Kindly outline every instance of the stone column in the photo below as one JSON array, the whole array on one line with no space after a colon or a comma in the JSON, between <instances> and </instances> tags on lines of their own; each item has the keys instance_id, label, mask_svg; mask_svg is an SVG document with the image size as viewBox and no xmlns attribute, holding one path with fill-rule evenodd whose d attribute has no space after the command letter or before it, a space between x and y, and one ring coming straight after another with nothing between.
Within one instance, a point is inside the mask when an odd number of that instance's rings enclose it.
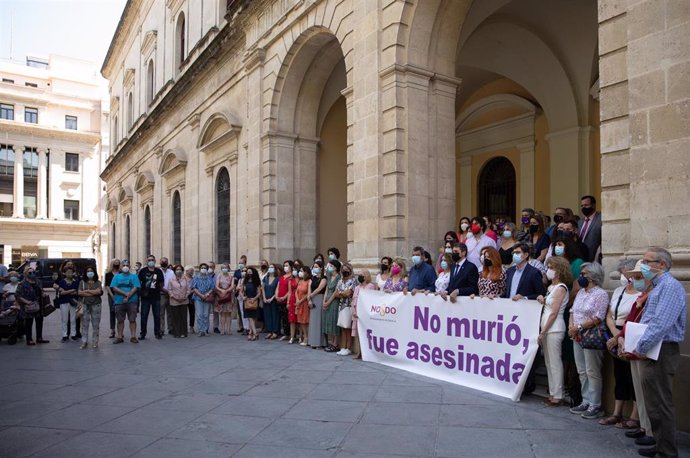
<instances>
[{"instance_id":1,"label":"stone column","mask_svg":"<svg viewBox=\"0 0 690 458\"><path fill-rule=\"evenodd\" d=\"M295 195L299 195L299 199L295 199L293 223L295 238L294 242L295 250L295 256L307 262L313 256L317 249L318 232L316 188L317 190L317 164L316 157L317 153L318 139L312 139L299 137L295 145Z\"/></svg>"},{"instance_id":2,"label":"stone column","mask_svg":"<svg viewBox=\"0 0 690 458\"><path fill-rule=\"evenodd\" d=\"M37 182L37 217L44 220L47 216L47 163L46 150L43 148L39 148L38 151L39 158Z\"/></svg>"},{"instance_id":3,"label":"stone column","mask_svg":"<svg viewBox=\"0 0 690 458\"><path fill-rule=\"evenodd\" d=\"M520 201L518 204L518 211L523 208L535 208L535 143L532 141L518 144L516 146L520 154L520 168L519 172L520 188Z\"/></svg>"},{"instance_id":4,"label":"stone column","mask_svg":"<svg viewBox=\"0 0 690 458\"><path fill-rule=\"evenodd\" d=\"M13 207L13 217L22 218L24 217L24 184L23 161L23 148L15 145L13 148L15 152L14 178Z\"/></svg>"}]
</instances>

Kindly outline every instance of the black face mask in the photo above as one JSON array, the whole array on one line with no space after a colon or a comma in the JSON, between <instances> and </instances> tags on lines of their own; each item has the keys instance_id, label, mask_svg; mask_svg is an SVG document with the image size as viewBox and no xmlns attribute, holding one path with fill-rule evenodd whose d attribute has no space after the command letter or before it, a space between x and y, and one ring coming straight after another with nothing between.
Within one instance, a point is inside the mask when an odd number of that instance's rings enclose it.
<instances>
[{"instance_id":1,"label":"black face mask","mask_svg":"<svg viewBox=\"0 0 690 458\"><path fill-rule=\"evenodd\" d=\"M460 259L460 254L455 252L451 255L454 262L458 262Z\"/></svg>"},{"instance_id":2,"label":"black face mask","mask_svg":"<svg viewBox=\"0 0 690 458\"><path fill-rule=\"evenodd\" d=\"M168 267L168 263L166 262L162 262L161 264L161 268L166 268Z\"/></svg>"},{"instance_id":3,"label":"black face mask","mask_svg":"<svg viewBox=\"0 0 690 458\"><path fill-rule=\"evenodd\" d=\"M584 276L580 276L577 280L578 283L581 288L585 288L587 287L589 283L589 279L588 278Z\"/></svg>"},{"instance_id":4,"label":"black face mask","mask_svg":"<svg viewBox=\"0 0 690 458\"><path fill-rule=\"evenodd\" d=\"M113 269L115 270L119 270L120 269L120 265L113 265Z\"/></svg>"},{"instance_id":5,"label":"black face mask","mask_svg":"<svg viewBox=\"0 0 690 458\"><path fill-rule=\"evenodd\" d=\"M554 215L553 220L555 224L559 224L564 221L562 220L564 219L562 215L558 214L556 215Z\"/></svg>"},{"instance_id":6,"label":"black face mask","mask_svg":"<svg viewBox=\"0 0 690 458\"><path fill-rule=\"evenodd\" d=\"M359 275L357 279L360 284L365 282L364 281L365 279L363 275Z\"/></svg>"},{"instance_id":7,"label":"black face mask","mask_svg":"<svg viewBox=\"0 0 690 458\"><path fill-rule=\"evenodd\" d=\"M261 268L262 271L264 271L268 269L268 266L266 265L262 265Z\"/></svg>"},{"instance_id":8,"label":"black face mask","mask_svg":"<svg viewBox=\"0 0 690 458\"><path fill-rule=\"evenodd\" d=\"M537 225L530 225L529 229L530 233L530 234L534 234L538 232L539 228L539 226Z\"/></svg>"},{"instance_id":9,"label":"black face mask","mask_svg":"<svg viewBox=\"0 0 690 458\"><path fill-rule=\"evenodd\" d=\"M491 259L487 258L485 258L484 263L485 266L488 267L492 267L493 264Z\"/></svg>"},{"instance_id":10,"label":"black face mask","mask_svg":"<svg viewBox=\"0 0 690 458\"><path fill-rule=\"evenodd\" d=\"M382 273L383 272L384 272L388 271L389 267L387 264L383 264L383 262L380 267Z\"/></svg>"},{"instance_id":11,"label":"black face mask","mask_svg":"<svg viewBox=\"0 0 690 458\"><path fill-rule=\"evenodd\" d=\"M588 217L588 216L592 215L595 211L595 209L591 207L583 207L582 209L581 207L582 214Z\"/></svg>"}]
</instances>

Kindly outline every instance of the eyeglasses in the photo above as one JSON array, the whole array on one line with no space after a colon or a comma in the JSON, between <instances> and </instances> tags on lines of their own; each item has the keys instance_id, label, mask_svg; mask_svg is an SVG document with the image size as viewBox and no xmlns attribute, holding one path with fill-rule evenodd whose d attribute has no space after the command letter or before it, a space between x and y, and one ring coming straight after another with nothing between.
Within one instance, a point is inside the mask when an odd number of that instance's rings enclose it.
<instances>
[{"instance_id":1,"label":"eyeglasses","mask_svg":"<svg viewBox=\"0 0 690 458\"><path fill-rule=\"evenodd\" d=\"M642 262L642 264L649 265L647 264L654 263L658 263L661 261L657 260L649 260L643 259Z\"/></svg>"}]
</instances>

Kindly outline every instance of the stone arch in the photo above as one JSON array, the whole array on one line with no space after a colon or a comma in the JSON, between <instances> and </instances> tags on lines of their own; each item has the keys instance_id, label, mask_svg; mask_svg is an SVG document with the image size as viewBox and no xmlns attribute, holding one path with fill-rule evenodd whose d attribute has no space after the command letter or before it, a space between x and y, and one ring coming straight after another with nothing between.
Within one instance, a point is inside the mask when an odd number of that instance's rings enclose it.
<instances>
[{"instance_id":1,"label":"stone arch","mask_svg":"<svg viewBox=\"0 0 690 458\"><path fill-rule=\"evenodd\" d=\"M483 98L467 107L456 117L456 133L463 131L470 124L490 111L508 108L512 108L522 112L534 115L538 108L530 101L522 97L511 94L497 94Z\"/></svg>"}]
</instances>

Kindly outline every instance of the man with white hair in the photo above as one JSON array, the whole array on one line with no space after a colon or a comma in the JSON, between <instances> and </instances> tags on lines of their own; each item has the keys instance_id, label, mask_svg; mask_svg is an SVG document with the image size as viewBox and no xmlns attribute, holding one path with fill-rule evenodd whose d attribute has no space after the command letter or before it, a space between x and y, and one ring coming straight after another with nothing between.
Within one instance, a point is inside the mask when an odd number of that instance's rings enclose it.
<instances>
[{"instance_id":1,"label":"man with white hair","mask_svg":"<svg viewBox=\"0 0 690 458\"><path fill-rule=\"evenodd\" d=\"M676 426L672 395L674 375L678 367L680 356L679 344L684 341L687 316L686 293L681 283L671 275L672 256L665 248L651 247L645 252L640 270L644 278L652 283L652 289L648 295L645 312L640 322L647 326L634 352L642 361L641 369L643 393L656 444L655 448L639 449L639 455L646 456L677 457ZM646 359L646 354L661 341L661 348L657 361Z\"/></svg>"}]
</instances>

